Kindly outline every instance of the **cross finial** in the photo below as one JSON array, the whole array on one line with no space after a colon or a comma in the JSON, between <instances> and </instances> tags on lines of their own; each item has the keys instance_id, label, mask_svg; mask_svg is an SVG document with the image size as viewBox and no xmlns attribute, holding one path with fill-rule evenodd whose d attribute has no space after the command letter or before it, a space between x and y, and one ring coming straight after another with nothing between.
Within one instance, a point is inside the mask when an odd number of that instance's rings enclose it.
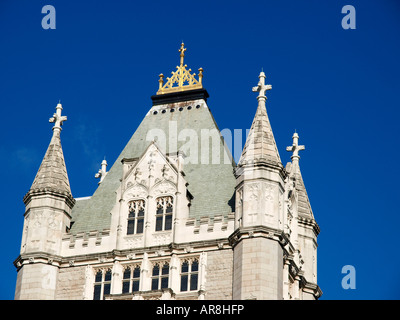
<instances>
[{"instance_id":1,"label":"cross finial","mask_svg":"<svg viewBox=\"0 0 400 320\"><path fill-rule=\"evenodd\" d=\"M296 131L292 136L293 142L292 146L289 146L285 149L288 151L293 153L291 157L293 163L298 161L300 157L299 155L299 151L304 150L305 150L305 146L303 145L298 145L298 142L299 136Z\"/></svg>"},{"instance_id":2,"label":"cross finial","mask_svg":"<svg viewBox=\"0 0 400 320\"><path fill-rule=\"evenodd\" d=\"M183 66L184 58L185 54L184 53L186 50L186 48L184 48L184 44L182 41L181 48L179 49L180 55L180 65Z\"/></svg>"},{"instance_id":3,"label":"cross finial","mask_svg":"<svg viewBox=\"0 0 400 320\"><path fill-rule=\"evenodd\" d=\"M95 174L95 178L100 178L100 181L98 182L99 186L100 184L103 180L107 174L108 172L106 170L107 165L107 161L104 159L101 164L101 169L98 171L99 172Z\"/></svg>"},{"instance_id":4,"label":"cross finial","mask_svg":"<svg viewBox=\"0 0 400 320\"><path fill-rule=\"evenodd\" d=\"M266 77L264 72L262 71L261 70L259 77L259 81L257 86L252 88L252 91L255 92L259 92L259 97L258 95L257 99L262 98L266 99L265 92L272 89L272 86L270 85L265 85L265 79Z\"/></svg>"},{"instance_id":5,"label":"cross finial","mask_svg":"<svg viewBox=\"0 0 400 320\"><path fill-rule=\"evenodd\" d=\"M56 113L54 113L52 118L49 119L49 122L53 123L53 122L55 123L53 127L53 132L58 132L58 134L61 130L61 127L63 123L63 122L67 120L67 117L65 116L61 116L62 106L60 102L59 102L56 107Z\"/></svg>"}]
</instances>

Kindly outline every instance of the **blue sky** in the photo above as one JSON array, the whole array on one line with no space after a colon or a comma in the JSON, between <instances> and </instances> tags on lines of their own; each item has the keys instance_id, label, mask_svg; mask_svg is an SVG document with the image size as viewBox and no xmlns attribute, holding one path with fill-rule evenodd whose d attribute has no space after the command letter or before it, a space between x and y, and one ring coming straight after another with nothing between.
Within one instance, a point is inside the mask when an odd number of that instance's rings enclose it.
<instances>
[{"instance_id":1,"label":"blue sky","mask_svg":"<svg viewBox=\"0 0 400 320\"><path fill-rule=\"evenodd\" d=\"M397 145L400 83L400 5L398 1L214 1L153 1L145 2L121 1L61 1L1 0L0 5L0 105L2 114L0 132L2 220L0 232L2 253L0 259L0 299L13 299L17 272L12 263L19 253L23 222L24 205L22 199L31 186L52 135L49 121L60 98L68 121L63 125L62 142L73 197L91 196L98 184L94 176L105 156L111 166L151 106L151 96L158 90L158 74L168 75L179 62L178 50L182 39L187 47L185 62L194 70L204 68L203 84L210 94L208 103L220 129L249 129L257 106L256 94L251 91L262 67L273 89L268 94L267 109L283 164L291 160L286 150L295 128L307 150L301 152L300 165L315 217L321 229L318 241L318 282L324 294L321 299L400 299L399 257L397 253L399 214L399 167L396 162L400 155ZM56 8L56 30L43 30L41 8L48 3ZM343 5L352 4L356 10L356 30L344 30L341 25ZM353 265L356 271L356 289L344 290L341 285L343 265Z\"/></svg>"}]
</instances>

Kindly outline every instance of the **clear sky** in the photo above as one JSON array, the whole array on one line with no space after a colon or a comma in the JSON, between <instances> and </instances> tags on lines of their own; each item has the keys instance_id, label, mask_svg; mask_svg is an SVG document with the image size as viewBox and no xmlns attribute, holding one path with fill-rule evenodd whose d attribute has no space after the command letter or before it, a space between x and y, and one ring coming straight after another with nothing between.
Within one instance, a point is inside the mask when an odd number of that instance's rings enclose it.
<instances>
[{"instance_id":1,"label":"clear sky","mask_svg":"<svg viewBox=\"0 0 400 320\"><path fill-rule=\"evenodd\" d=\"M22 199L31 186L52 135L49 121L60 98L69 121L64 123L61 138L73 197L91 196L98 184L94 176L105 156L111 166L151 106L151 96L158 90L158 74L169 75L179 62L178 50L183 39L187 48L185 61L192 70L204 69L203 83L210 95L208 103L220 129L249 129L257 107L256 94L250 89L258 83L258 73L263 69L273 89L268 92L267 110L283 164L291 160L286 150L295 128L307 150L301 152L300 165L315 217L321 229L318 239L318 282L323 292L322 299L400 299L399 256L397 252L399 213L399 167L396 162L400 155L397 145L399 130L400 58L400 3L394 0L370 1L349 0L343 1L231 1L64 1L0 0L0 102L1 216L0 299L13 299L17 272L13 264L19 253L23 222L24 205ZM49 4L56 8L56 29L42 29L42 7ZM356 29L342 29L342 7L349 4L356 8ZM344 265L353 265L356 271L356 289L343 289L341 285Z\"/></svg>"}]
</instances>

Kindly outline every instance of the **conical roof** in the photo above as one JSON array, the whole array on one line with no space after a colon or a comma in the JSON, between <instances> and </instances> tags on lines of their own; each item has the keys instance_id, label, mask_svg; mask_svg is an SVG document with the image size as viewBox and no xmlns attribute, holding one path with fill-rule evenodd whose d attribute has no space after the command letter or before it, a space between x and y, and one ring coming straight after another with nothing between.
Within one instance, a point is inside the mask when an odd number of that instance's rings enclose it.
<instances>
[{"instance_id":1,"label":"conical roof","mask_svg":"<svg viewBox=\"0 0 400 320\"><path fill-rule=\"evenodd\" d=\"M294 181L294 185L298 195L298 210L299 216L315 219L312 211L311 206L307 193L300 169L299 162L300 157L298 152L305 149L305 145L298 145L299 136L296 131L292 136L293 142L292 146L288 146L286 149L287 151L292 152L292 157L291 155L292 162L286 165L286 170L289 174L290 178Z\"/></svg>"},{"instance_id":2,"label":"conical roof","mask_svg":"<svg viewBox=\"0 0 400 320\"><path fill-rule=\"evenodd\" d=\"M46 152L35 178L31 187L30 190L44 190L46 189L63 193L71 194L71 191L66 167L59 133L55 132L54 133Z\"/></svg>"},{"instance_id":3,"label":"conical roof","mask_svg":"<svg viewBox=\"0 0 400 320\"><path fill-rule=\"evenodd\" d=\"M281 167L282 165L280 157L270 123L265 105L266 97L264 96L265 90L272 88L269 86L265 86L264 82L265 76L263 72L260 75L260 81L258 87L253 88L253 91L262 91L258 97L258 107L255 116L239 161L239 166L250 164L254 164L258 162L266 162L273 165L277 165Z\"/></svg>"},{"instance_id":4,"label":"conical roof","mask_svg":"<svg viewBox=\"0 0 400 320\"><path fill-rule=\"evenodd\" d=\"M72 206L74 202L72 195L66 167L60 138L61 127L63 122L67 120L67 117L61 115L62 106L59 102L56 109L56 112L49 121L55 123L51 140L41 164L30 189L24 198L25 204L33 194L39 194L45 192L50 192L64 195L70 199Z\"/></svg>"}]
</instances>

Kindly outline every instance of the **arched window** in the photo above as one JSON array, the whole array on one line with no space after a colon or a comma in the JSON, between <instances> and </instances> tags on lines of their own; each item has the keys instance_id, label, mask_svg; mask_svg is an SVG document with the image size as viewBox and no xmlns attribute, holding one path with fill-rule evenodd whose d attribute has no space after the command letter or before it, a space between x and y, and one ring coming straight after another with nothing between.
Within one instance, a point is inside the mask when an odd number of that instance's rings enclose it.
<instances>
[{"instance_id":1,"label":"arched window","mask_svg":"<svg viewBox=\"0 0 400 320\"><path fill-rule=\"evenodd\" d=\"M199 268L198 261L196 258L195 260L189 261L186 260L182 263L181 268L181 286L180 291L190 291L197 290L198 286L198 272Z\"/></svg>"},{"instance_id":2,"label":"arched window","mask_svg":"<svg viewBox=\"0 0 400 320\"><path fill-rule=\"evenodd\" d=\"M156 220L155 231L171 230L172 228L173 205L173 198L170 196L166 196L164 197L160 197L156 199L157 206L156 213Z\"/></svg>"},{"instance_id":3,"label":"arched window","mask_svg":"<svg viewBox=\"0 0 400 320\"><path fill-rule=\"evenodd\" d=\"M123 275L123 280L122 293L130 293L134 292L139 291L140 277L140 268L141 267L138 266L134 267L127 267L124 272Z\"/></svg>"},{"instance_id":4,"label":"arched window","mask_svg":"<svg viewBox=\"0 0 400 320\"><path fill-rule=\"evenodd\" d=\"M94 290L93 299L95 300L99 300L104 299L104 296L110 294L111 283L112 273L110 269L105 270L103 269L97 271L95 277Z\"/></svg>"},{"instance_id":5,"label":"arched window","mask_svg":"<svg viewBox=\"0 0 400 320\"><path fill-rule=\"evenodd\" d=\"M152 279L151 290L156 290L166 288L168 288L169 272L169 263L159 264L158 263L154 265L152 272Z\"/></svg>"},{"instance_id":6,"label":"arched window","mask_svg":"<svg viewBox=\"0 0 400 320\"><path fill-rule=\"evenodd\" d=\"M127 234L139 234L143 233L144 221L145 205L145 201L143 200L135 200L130 202L129 201L128 207L129 205L129 211L127 225Z\"/></svg>"}]
</instances>

